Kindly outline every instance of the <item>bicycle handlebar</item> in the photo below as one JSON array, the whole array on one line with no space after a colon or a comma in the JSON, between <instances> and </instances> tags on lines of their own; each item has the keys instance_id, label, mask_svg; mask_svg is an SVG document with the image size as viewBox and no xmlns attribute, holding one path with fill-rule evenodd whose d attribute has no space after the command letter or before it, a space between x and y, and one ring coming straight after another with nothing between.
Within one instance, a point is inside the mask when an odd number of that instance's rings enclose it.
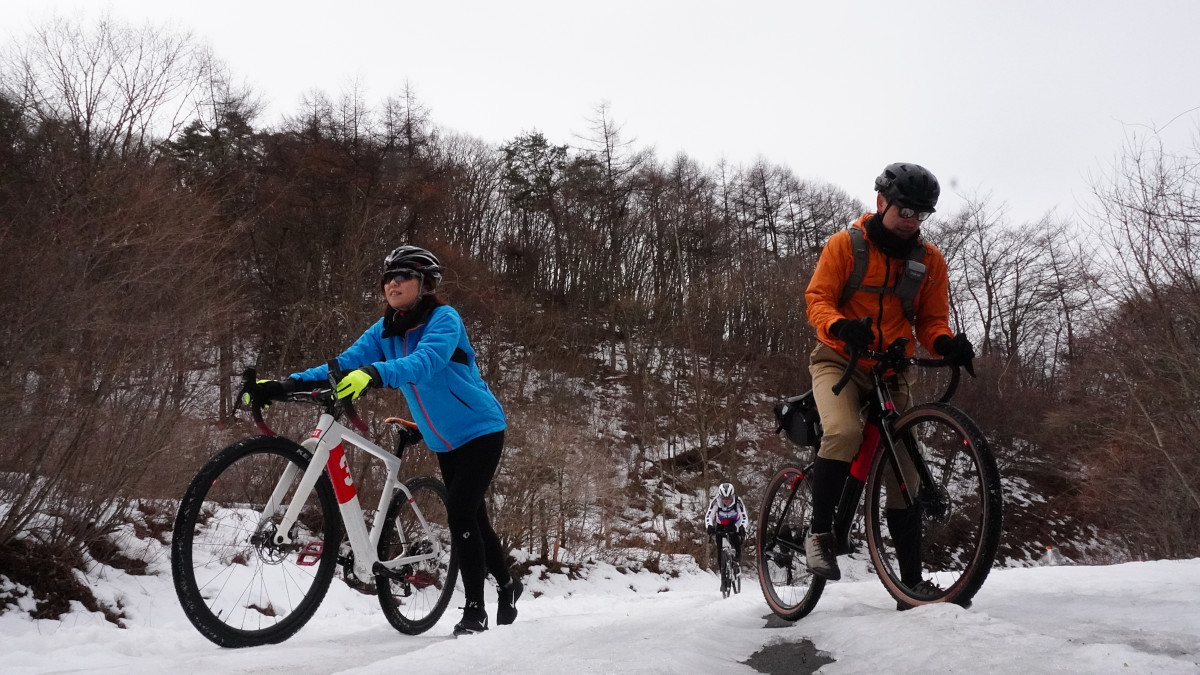
<instances>
[{"instance_id":1,"label":"bicycle handlebar","mask_svg":"<svg viewBox=\"0 0 1200 675\"><path fill-rule=\"evenodd\" d=\"M894 340L882 353L868 348L860 348L854 345L849 345L849 360L841 377L832 389L834 395L839 395L851 378L858 363L864 357L877 361L871 368L872 372L882 373L888 370L900 371L912 365L931 368L947 367L952 369L951 378L946 390L937 402L947 403L957 390L961 377L961 367L942 358L934 359L907 356L906 349L909 342L908 338L901 337ZM869 327L870 318L864 319Z\"/></svg>"},{"instance_id":2,"label":"bicycle handlebar","mask_svg":"<svg viewBox=\"0 0 1200 675\"><path fill-rule=\"evenodd\" d=\"M306 391L289 392L283 400L288 401L313 403L319 405L336 418L345 415L346 419L360 432L368 433L369 429L366 423L359 417L353 404L349 398L339 399L336 394L337 377L340 373L340 369L335 370L337 362L331 362L329 379L331 384L330 388L319 388ZM252 418L259 431L266 435L278 435L266 422L261 411L270 404L250 398L249 403ZM234 405L234 409L240 408L242 398L257 381L257 374L255 368L246 368L242 374L243 386Z\"/></svg>"}]
</instances>

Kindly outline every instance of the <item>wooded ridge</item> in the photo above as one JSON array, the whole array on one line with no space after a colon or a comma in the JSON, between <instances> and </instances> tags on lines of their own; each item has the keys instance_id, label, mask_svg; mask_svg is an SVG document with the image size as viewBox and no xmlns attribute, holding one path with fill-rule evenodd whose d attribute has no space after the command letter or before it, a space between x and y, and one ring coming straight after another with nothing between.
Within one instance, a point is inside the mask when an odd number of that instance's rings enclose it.
<instances>
[{"instance_id":1,"label":"wooded ridge","mask_svg":"<svg viewBox=\"0 0 1200 675\"><path fill-rule=\"evenodd\" d=\"M772 401L808 388L807 358L816 341L805 317L804 290L824 241L869 209L835 185L798 179L792 169L762 160L750 166L705 166L682 154L668 159L626 141L608 106L594 109L586 137L561 141L530 131L497 146L440 128L410 90L369 107L356 92L312 95L296 113L275 126L259 126L254 93L234 86L219 62L187 37L107 23L88 28L59 20L30 35L0 59L0 357L4 365L0 404L6 443L0 449L0 570L31 580L29 560L76 564L121 523L133 500L175 500L202 461L252 428L231 411L239 373L246 365L274 378L325 361L349 345L383 310L377 290L382 256L401 242L430 247L448 268L441 295L465 316L482 372L510 416L509 448L490 499L505 544L565 564L621 546L707 557L700 518L710 489L723 480L735 482L752 510L769 471L797 452L773 435ZM982 198L926 221L922 233L942 250L951 269L952 323L976 343L978 379L966 383L955 402L978 421L995 448L1012 502L1002 557L1021 565L1052 544L1076 560L1110 561L1200 556L1200 148L1164 149L1152 138L1129 145L1077 213L1011 223L997 198ZM374 392L363 407L369 420L404 412L401 396ZM275 426L299 433L312 421L280 405ZM426 455L413 470L436 472Z\"/></svg>"}]
</instances>

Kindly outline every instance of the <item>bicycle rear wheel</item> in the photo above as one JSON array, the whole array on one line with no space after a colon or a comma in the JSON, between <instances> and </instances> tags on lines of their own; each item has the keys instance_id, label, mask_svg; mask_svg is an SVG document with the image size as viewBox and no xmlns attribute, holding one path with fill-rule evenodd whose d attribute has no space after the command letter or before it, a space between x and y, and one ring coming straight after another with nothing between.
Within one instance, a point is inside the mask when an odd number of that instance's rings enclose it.
<instances>
[{"instance_id":1,"label":"bicycle rear wheel","mask_svg":"<svg viewBox=\"0 0 1200 675\"><path fill-rule=\"evenodd\" d=\"M807 568L804 555L804 540L808 533L811 516L811 482L807 470L785 465L769 482L760 510L756 537L757 561L760 585L768 605L777 616L786 620L795 621L808 614L817 604L825 585L825 580L812 574Z\"/></svg>"},{"instance_id":2,"label":"bicycle rear wheel","mask_svg":"<svg viewBox=\"0 0 1200 675\"><path fill-rule=\"evenodd\" d=\"M299 630L317 609L333 578L341 533L336 501L327 476L323 475L309 494L297 521L290 531L291 544L274 544L275 531L311 458L307 450L283 437L261 436L240 441L222 450L202 468L187 489L174 525L172 545L172 569L175 589L186 616L204 636L222 647L242 647L281 642ZM263 513L274 491L277 495L274 510Z\"/></svg>"},{"instance_id":3,"label":"bicycle rear wheel","mask_svg":"<svg viewBox=\"0 0 1200 675\"><path fill-rule=\"evenodd\" d=\"M422 633L435 625L445 611L453 593L458 575L457 557L452 547L446 506L447 492L441 481L428 477L419 477L405 483L412 495L411 502L398 495L389 508L379 546L378 554L381 561L422 554L437 550L441 553L435 557L402 566L394 576L376 575L376 586L382 610L392 626L402 633L413 635ZM424 518L427 527L422 526L418 513Z\"/></svg>"},{"instance_id":4,"label":"bicycle rear wheel","mask_svg":"<svg viewBox=\"0 0 1200 675\"><path fill-rule=\"evenodd\" d=\"M885 451L878 454L871 471L868 486L867 520L869 551L877 572L888 591L903 605L908 607L937 602L952 602L967 607L984 582L994 561L1002 529L1002 493L998 469L985 437L965 413L949 405L934 403L913 407L895 423L896 440L919 452L932 477L932 484L921 484L912 509L888 509L885 479L895 473Z\"/></svg>"}]
</instances>

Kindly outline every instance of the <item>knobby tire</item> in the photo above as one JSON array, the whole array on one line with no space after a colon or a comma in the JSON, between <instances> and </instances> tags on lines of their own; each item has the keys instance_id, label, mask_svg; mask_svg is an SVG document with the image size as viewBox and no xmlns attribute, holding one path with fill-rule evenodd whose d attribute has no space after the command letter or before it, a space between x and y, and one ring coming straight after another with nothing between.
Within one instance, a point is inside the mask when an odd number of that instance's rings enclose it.
<instances>
[{"instance_id":1,"label":"knobby tire","mask_svg":"<svg viewBox=\"0 0 1200 675\"><path fill-rule=\"evenodd\" d=\"M728 559L728 572L730 580L730 587L733 594L739 594L741 589L741 578L739 564L730 554L728 550L725 555Z\"/></svg>"},{"instance_id":2,"label":"knobby tire","mask_svg":"<svg viewBox=\"0 0 1200 675\"><path fill-rule=\"evenodd\" d=\"M939 590L917 589L904 583L888 516L886 477L895 473L885 451L876 454L867 485L866 521L868 544L872 562L884 586L898 602L909 607L945 601L968 607L987 577L994 562L1002 530L1002 490L996 462L984 435L965 413L947 404L931 403L909 409L895 424L896 440L917 445L931 473L934 485L921 485L918 494L920 569L922 580L929 582Z\"/></svg>"},{"instance_id":3,"label":"knobby tire","mask_svg":"<svg viewBox=\"0 0 1200 675\"><path fill-rule=\"evenodd\" d=\"M718 551L721 582L721 590L723 598L728 598L732 589L732 577L730 569L730 562L726 551L723 547Z\"/></svg>"},{"instance_id":4,"label":"knobby tire","mask_svg":"<svg viewBox=\"0 0 1200 675\"><path fill-rule=\"evenodd\" d=\"M323 474L310 494L291 533L292 544L276 545L273 540L274 528L287 508L312 455L306 449L283 437L260 436L239 441L222 450L203 466L188 487L175 522L172 543L172 572L175 589L187 619L208 639L221 646L235 648L282 642L303 627L319 606L333 578L342 532L336 500L327 476ZM296 473L274 514L263 517L262 511L288 465L296 466Z\"/></svg>"},{"instance_id":5,"label":"knobby tire","mask_svg":"<svg viewBox=\"0 0 1200 675\"><path fill-rule=\"evenodd\" d=\"M768 484L759 513L756 536L757 567L760 586L768 605L777 616L788 621L796 621L811 612L819 600L825 586L825 579L812 574L807 567L803 551L811 517L811 482L804 469L796 466L785 466L776 473Z\"/></svg>"},{"instance_id":6,"label":"knobby tire","mask_svg":"<svg viewBox=\"0 0 1200 675\"><path fill-rule=\"evenodd\" d=\"M400 492L390 505L385 522L385 528L379 540L378 554L381 561L432 550L428 536L436 537L442 553L439 557L406 565L399 570L400 578L376 575L376 587L381 607L390 624L403 634L414 635L422 633L433 627L445 612L454 590L458 575L458 560L452 546L446 507L447 491L441 481L428 477L417 477L405 483L414 498L411 505ZM429 526L429 536L421 527L413 509L415 503Z\"/></svg>"}]
</instances>

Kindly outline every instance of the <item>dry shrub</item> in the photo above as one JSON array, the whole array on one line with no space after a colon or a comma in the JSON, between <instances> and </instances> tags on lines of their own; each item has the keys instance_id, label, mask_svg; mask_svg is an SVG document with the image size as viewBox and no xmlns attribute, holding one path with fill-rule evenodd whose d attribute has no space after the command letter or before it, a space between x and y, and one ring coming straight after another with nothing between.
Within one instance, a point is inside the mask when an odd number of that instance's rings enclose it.
<instances>
[{"instance_id":1,"label":"dry shrub","mask_svg":"<svg viewBox=\"0 0 1200 675\"><path fill-rule=\"evenodd\" d=\"M89 588L78 579L75 571L84 567L84 558L75 546L56 544L37 544L22 540L0 546L0 566L11 581L29 588L37 606L30 615L32 619L58 619L71 610L70 601L77 601L90 611L102 613L108 621L122 627L123 613L97 600ZM9 598L10 603L15 603L15 598Z\"/></svg>"}]
</instances>

